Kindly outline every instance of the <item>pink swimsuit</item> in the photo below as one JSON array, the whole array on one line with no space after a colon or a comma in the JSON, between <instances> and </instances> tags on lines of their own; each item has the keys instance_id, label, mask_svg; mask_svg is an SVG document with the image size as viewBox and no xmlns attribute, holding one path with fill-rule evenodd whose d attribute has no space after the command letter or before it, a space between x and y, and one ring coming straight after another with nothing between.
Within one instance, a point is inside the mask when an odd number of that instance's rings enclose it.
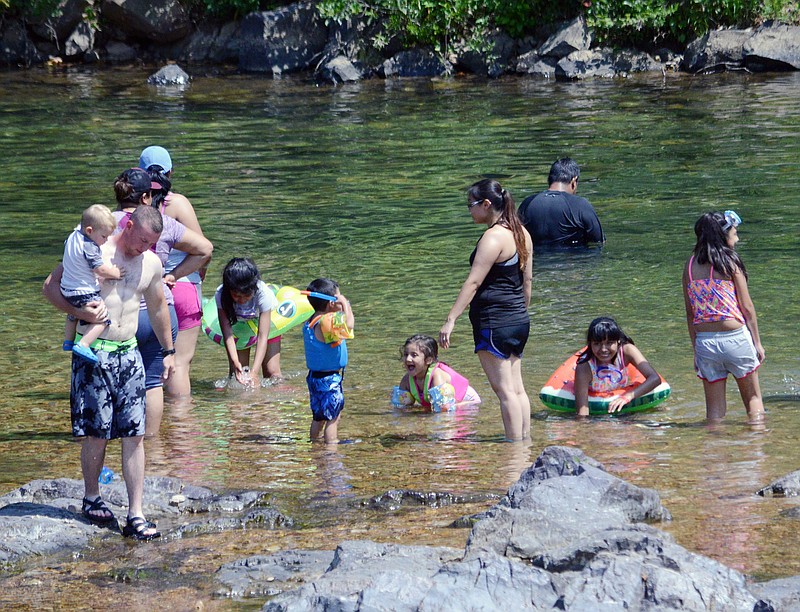
<instances>
[{"instance_id":1,"label":"pink swimsuit","mask_svg":"<svg viewBox=\"0 0 800 612\"><path fill-rule=\"evenodd\" d=\"M738 303L734 282L732 280L714 279L712 265L709 279L693 279L691 272L694 255L689 260L688 267L689 283L687 287L688 295L694 315L693 324L716 322L733 319L745 325L745 320Z\"/></svg>"},{"instance_id":2,"label":"pink swimsuit","mask_svg":"<svg viewBox=\"0 0 800 612\"><path fill-rule=\"evenodd\" d=\"M409 386L412 397L424 407L429 408L431 407L428 390L431 385L432 374L438 368L450 375L451 380L450 383L455 389L455 396L456 402L462 402L470 388L468 379L458 373L449 366L441 362L438 362L428 369L425 379L424 389L420 389L414 376L409 376Z\"/></svg>"}]
</instances>

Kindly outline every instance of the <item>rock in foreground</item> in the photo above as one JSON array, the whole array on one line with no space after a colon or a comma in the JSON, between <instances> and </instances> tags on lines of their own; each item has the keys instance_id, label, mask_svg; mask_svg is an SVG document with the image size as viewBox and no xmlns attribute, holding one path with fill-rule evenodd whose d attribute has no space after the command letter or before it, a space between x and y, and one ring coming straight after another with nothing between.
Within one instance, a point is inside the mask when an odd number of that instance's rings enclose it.
<instances>
[{"instance_id":1,"label":"rock in foreground","mask_svg":"<svg viewBox=\"0 0 800 612\"><path fill-rule=\"evenodd\" d=\"M294 558L294 575L306 581L300 588L278 594L263 608L270 611L313 610L771 610L773 605L751 593L742 574L708 558L690 552L675 543L670 535L643 521L662 521L671 518L655 491L636 487L606 472L601 465L575 448L548 447L499 503L477 517L465 550L376 544L372 542L345 542L339 545L328 568L321 574L319 562L304 571ZM793 595L782 582L782 593L772 601L790 601Z\"/></svg>"}]
</instances>

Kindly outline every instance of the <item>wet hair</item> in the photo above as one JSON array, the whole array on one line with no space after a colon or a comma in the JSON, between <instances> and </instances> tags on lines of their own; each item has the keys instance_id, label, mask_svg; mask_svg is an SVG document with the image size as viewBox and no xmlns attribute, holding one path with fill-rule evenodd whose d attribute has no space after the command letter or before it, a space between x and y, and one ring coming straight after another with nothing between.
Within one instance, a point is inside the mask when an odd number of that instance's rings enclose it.
<instances>
[{"instance_id":1,"label":"wet hair","mask_svg":"<svg viewBox=\"0 0 800 612\"><path fill-rule=\"evenodd\" d=\"M473 201L489 200L493 209L501 213L498 223L512 232L519 257L520 270L524 270L529 256L522 224L517 214L515 203L510 193L495 180L491 179L484 179L473 184L468 191L468 197Z\"/></svg>"},{"instance_id":2,"label":"wet hair","mask_svg":"<svg viewBox=\"0 0 800 612\"><path fill-rule=\"evenodd\" d=\"M601 342L606 341L619 342L621 348L625 344L634 344L633 340L625 334L614 319L610 317L598 317L591 322L588 329L586 341L587 347L585 351L579 356L578 363L583 363L594 357L590 346L594 342Z\"/></svg>"},{"instance_id":3,"label":"wet hair","mask_svg":"<svg viewBox=\"0 0 800 612\"><path fill-rule=\"evenodd\" d=\"M548 177L548 186L557 183L570 183L573 178L579 178L580 174L580 167L573 159L566 157L558 160L552 164Z\"/></svg>"},{"instance_id":4,"label":"wet hair","mask_svg":"<svg viewBox=\"0 0 800 612\"><path fill-rule=\"evenodd\" d=\"M334 296L339 289L339 285L333 280L326 278L319 278L312 281L307 287L307 291ZM331 302L327 300L311 296L308 297L309 302L316 312L322 312L326 311L328 306Z\"/></svg>"},{"instance_id":5,"label":"wet hair","mask_svg":"<svg viewBox=\"0 0 800 612\"><path fill-rule=\"evenodd\" d=\"M151 192L150 185L146 190L138 189L132 182L132 173L137 172L144 172L140 169L136 168L124 171L115 179L114 186L114 190L119 209L124 208L123 204L134 205L138 206L141 202L142 197L146 194Z\"/></svg>"},{"instance_id":6,"label":"wet hair","mask_svg":"<svg viewBox=\"0 0 800 612\"><path fill-rule=\"evenodd\" d=\"M405 356L405 349L411 345L417 345L424 356L431 359L434 362L438 361L438 345L435 339L429 335L421 334L416 334L407 339L400 351L401 361Z\"/></svg>"},{"instance_id":7,"label":"wet hair","mask_svg":"<svg viewBox=\"0 0 800 612\"><path fill-rule=\"evenodd\" d=\"M741 259L736 251L728 245L727 233L733 228L723 229L727 223L725 217L721 212L710 212L702 215L695 224L694 229L697 239L693 252L696 261L700 264L709 264L727 277L732 278L739 268L747 279L748 277L746 269Z\"/></svg>"},{"instance_id":8,"label":"wet hair","mask_svg":"<svg viewBox=\"0 0 800 612\"><path fill-rule=\"evenodd\" d=\"M171 190L172 184L170 177L170 172L165 171L161 165L153 164L145 170L150 176L152 182L161 185L161 189L153 189L152 194L152 206L159 208L164 201Z\"/></svg>"},{"instance_id":9,"label":"wet hair","mask_svg":"<svg viewBox=\"0 0 800 612\"><path fill-rule=\"evenodd\" d=\"M231 295L232 291L239 293L256 295L258 289L258 284L261 279L259 269L251 258L232 258L225 266L222 273L222 282L221 303L223 311L232 325L237 322L234 304Z\"/></svg>"},{"instance_id":10,"label":"wet hair","mask_svg":"<svg viewBox=\"0 0 800 612\"><path fill-rule=\"evenodd\" d=\"M112 212L105 206L101 205L92 205L83 211L81 222L81 228L84 230L90 226L94 229L104 229L112 231L116 228L117 224Z\"/></svg>"}]
</instances>

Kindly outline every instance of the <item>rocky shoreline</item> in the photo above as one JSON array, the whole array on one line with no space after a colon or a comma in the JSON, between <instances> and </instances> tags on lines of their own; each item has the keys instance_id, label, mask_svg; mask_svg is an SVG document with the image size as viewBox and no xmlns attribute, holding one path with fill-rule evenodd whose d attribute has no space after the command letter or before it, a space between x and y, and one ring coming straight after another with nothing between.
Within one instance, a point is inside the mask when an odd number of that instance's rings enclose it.
<instances>
[{"instance_id":1,"label":"rocky shoreline","mask_svg":"<svg viewBox=\"0 0 800 612\"><path fill-rule=\"evenodd\" d=\"M683 71L692 74L734 70L754 72L800 70L800 27L771 23L756 28L715 30L689 44L682 55L664 48L651 54L633 49L596 48L583 18L516 40L499 31L490 36L491 51L487 54L460 49L457 43L446 57L425 48L404 49L395 38L379 49L372 42L378 34L385 34L382 25L363 22L325 23L312 3L302 2L270 11L250 13L239 20L220 24L193 24L178 0L104 0L94 3L94 17L86 19L89 0L62 0L60 16L38 24L9 20L0 23L0 66L23 68L44 64L120 65L129 63L220 65L234 66L241 72L278 76L297 72L310 74L318 82L337 83L371 78L432 77L466 73L492 78L511 74L553 80L624 77L637 72L662 73ZM173 71L156 82L170 83L173 77L185 81L189 75Z\"/></svg>"},{"instance_id":2,"label":"rocky shoreline","mask_svg":"<svg viewBox=\"0 0 800 612\"><path fill-rule=\"evenodd\" d=\"M220 565L214 576L217 597L268 599L264 610L329 609L343 610L494 609L570 609L749 610L756 612L795 609L800 605L800 576L754 584L738 571L681 547L656 525L672 519L655 490L636 487L606 472L602 465L575 448L548 446L499 501L481 514L461 518L452 526L472 528L465 549L385 544L364 540L341 542L334 551L287 550L267 555L254 555ZM95 538L121 536L90 524L80 515L81 481L59 479L32 482L0 498L0 528L6 537L0 542L0 565L19 568L27 559L88 549ZM170 478L148 478L145 487L145 512L158 521L165 541L233 530L292 529L294 521L269 505L263 493L254 491L223 495ZM447 494L393 491L372 499L367 505L475 503L475 496L464 498ZM762 495L797 495L800 490L800 471L792 473L754 493ZM124 513L125 485L119 482L103 487L104 498L118 515Z\"/></svg>"}]
</instances>

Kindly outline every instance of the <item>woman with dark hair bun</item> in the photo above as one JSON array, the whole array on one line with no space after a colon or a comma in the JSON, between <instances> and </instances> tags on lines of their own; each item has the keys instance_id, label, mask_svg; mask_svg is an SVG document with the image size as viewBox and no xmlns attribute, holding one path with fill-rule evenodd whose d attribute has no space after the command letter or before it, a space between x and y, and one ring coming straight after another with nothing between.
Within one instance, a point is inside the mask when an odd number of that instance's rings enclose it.
<instances>
[{"instance_id":1,"label":"woman with dark hair bun","mask_svg":"<svg viewBox=\"0 0 800 612\"><path fill-rule=\"evenodd\" d=\"M172 290L177 280L207 265L213 251L213 246L206 238L166 215L162 215L163 228L156 243L151 247L164 266L171 250L177 247L188 255L171 272L163 274L163 285L172 323L173 342L177 336L178 326ZM147 316L146 305L142 302L136 339L146 371L146 436L152 436L158 433L163 413L163 384L162 375L164 354ZM152 202L152 191L160 186L156 183L151 183L151 175L139 168L131 168L120 174L115 181L114 188L117 201L117 210L113 213L118 223L118 232L124 227L133 212L140 206L150 206ZM171 349L170 354L175 354L176 349Z\"/></svg>"},{"instance_id":2,"label":"woman with dark hair bun","mask_svg":"<svg viewBox=\"0 0 800 612\"><path fill-rule=\"evenodd\" d=\"M514 441L530 439L530 402L524 387L521 371L521 357L529 335L530 321L528 311L531 295L532 263L532 242L530 236L519 220L513 198L497 181L486 179L472 185L468 191L467 206L474 222L488 226L470 257L471 270L440 332L439 342L443 348L448 348L455 322L468 306L476 353L494 391L499 398L506 439Z\"/></svg>"}]
</instances>

